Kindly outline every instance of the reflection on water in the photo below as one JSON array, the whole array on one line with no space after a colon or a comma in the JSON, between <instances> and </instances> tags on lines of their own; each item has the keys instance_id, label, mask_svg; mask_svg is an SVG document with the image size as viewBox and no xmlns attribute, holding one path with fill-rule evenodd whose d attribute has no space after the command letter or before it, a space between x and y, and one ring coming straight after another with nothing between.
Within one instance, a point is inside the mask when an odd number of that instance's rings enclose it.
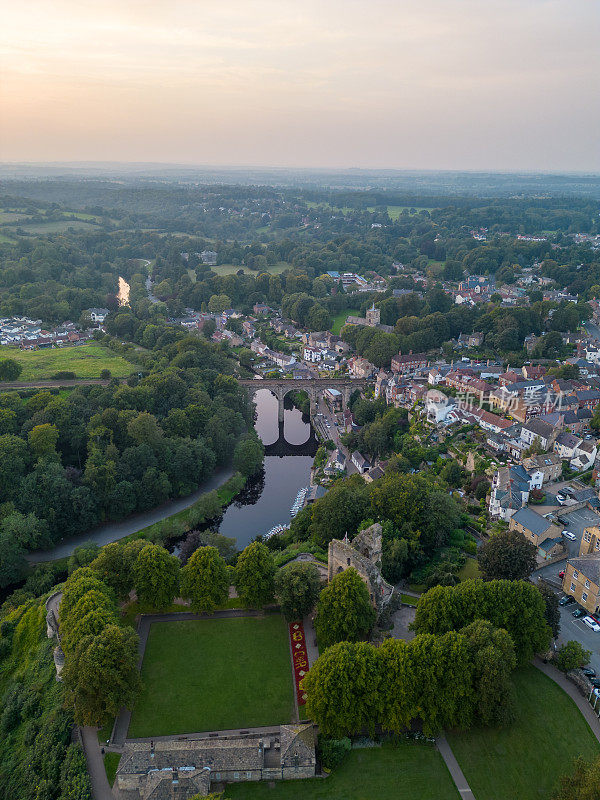
<instances>
[{"instance_id":1,"label":"reflection on water","mask_svg":"<svg viewBox=\"0 0 600 800\"><path fill-rule=\"evenodd\" d=\"M129 305L130 285L119 275L119 290L117 296L118 301L120 306Z\"/></svg>"},{"instance_id":2,"label":"reflection on water","mask_svg":"<svg viewBox=\"0 0 600 800\"><path fill-rule=\"evenodd\" d=\"M277 524L291 522L290 509L300 488L309 485L313 458L309 456L269 456L265 458L263 470L248 485L244 491L225 511L219 529L219 533L236 539L239 549L243 549L255 536L265 533ZM278 401L267 389L256 393L257 416L255 427L264 444L271 444L278 440ZM291 407L284 410L284 438L291 444L302 444L310 438L310 424L304 420L300 411Z\"/></svg>"}]
</instances>

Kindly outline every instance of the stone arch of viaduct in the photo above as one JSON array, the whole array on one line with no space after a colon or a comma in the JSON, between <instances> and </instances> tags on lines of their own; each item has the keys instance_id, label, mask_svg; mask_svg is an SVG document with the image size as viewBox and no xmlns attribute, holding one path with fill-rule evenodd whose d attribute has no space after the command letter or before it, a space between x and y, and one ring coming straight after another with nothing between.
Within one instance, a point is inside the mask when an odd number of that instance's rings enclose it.
<instances>
[{"instance_id":1,"label":"stone arch of viaduct","mask_svg":"<svg viewBox=\"0 0 600 800\"><path fill-rule=\"evenodd\" d=\"M284 397L291 391L306 391L310 401L310 413L312 418L319 398L326 389L336 389L342 393L342 407L346 407L353 392L364 387L367 381L363 379L338 379L315 378L317 379L279 380L275 379L259 380L240 380L239 384L250 390L252 394L263 389L271 391L276 397L278 401L278 421L282 422L284 418Z\"/></svg>"}]
</instances>

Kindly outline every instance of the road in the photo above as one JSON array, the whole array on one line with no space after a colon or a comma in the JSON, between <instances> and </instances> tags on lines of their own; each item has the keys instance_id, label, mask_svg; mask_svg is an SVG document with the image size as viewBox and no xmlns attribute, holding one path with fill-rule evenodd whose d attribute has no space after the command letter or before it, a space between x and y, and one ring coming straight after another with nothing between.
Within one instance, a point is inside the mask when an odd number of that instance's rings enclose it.
<instances>
[{"instance_id":1,"label":"road","mask_svg":"<svg viewBox=\"0 0 600 800\"><path fill-rule=\"evenodd\" d=\"M320 398L317 407L317 413L312 421L314 428L326 439L331 439L334 443L346 456L347 474L350 475L357 472L357 469L351 460L349 452L340 441L340 436L338 427L336 421L336 414L330 410L328 405L324 399Z\"/></svg>"},{"instance_id":2,"label":"road","mask_svg":"<svg viewBox=\"0 0 600 800\"><path fill-rule=\"evenodd\" d=\"M78 545L90 542L94 542L101 546L121 539L170 516L191 506L203 495L219 487L235 473L230 467L217 472L206 482L193 493L185 497L172 500L148 512L134 515L120 522L103 525L63 541L50 550L44 551L33 551L27 555L27 559L33 563L53 561L70 556Z\"/></svg>"}]
</instances>

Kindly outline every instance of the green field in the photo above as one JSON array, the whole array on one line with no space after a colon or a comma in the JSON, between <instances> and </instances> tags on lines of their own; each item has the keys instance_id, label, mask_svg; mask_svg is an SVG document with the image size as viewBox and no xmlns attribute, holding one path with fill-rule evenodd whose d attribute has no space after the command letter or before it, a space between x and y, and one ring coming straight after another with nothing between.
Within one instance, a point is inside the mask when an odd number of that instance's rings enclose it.
<instances>
[{"instance_id":1,"label":"green field","mask_svg":"<svg viewBox=\"0 0 600 800\"><path fill-rule=\"evenodd\" d=\"M358 316L360 315L360 309L347 309L340 312L333 317L333 321L332 325L330 329L333 334L338 335L346 320L349 315Z\"/></svg>"},{"instance_id":2,"label":"green field","mask_svg":"<svg viewBox=\"0 0 600 800\"><path fill-rule=\"evenodd\" d=\"M154 623L151 627L142 667L143 688L135 704L128 736L132 738L271 725L292 721L294 712L293 690L288 631L283 617L277 614L261 618L245 617L225 619L180 621Z\"/></svg>"},{"instance_id":3,"label":"green field","mask_svg":"<svg viewBox=\"0 0 600 800\"><path fill-rule=\"evenodd\" d=\"M67 220L56 220L45 222L28 223L25 219L16 226L21 227L25 232L35 234L44 234L65 232L70 228L77 230L91 230L98 227L88 222L79 219L73 220L65 219ZM16 232L16 227L11 226L10 230Z\"/></svg>"},{"instance_id":4,"label":"green field","mask_svg":"<svg viewBox=\"0 0 600 800\"><path fill-rule=\"evenodd\" d=\"M109 369L114 377L127 377L135 370L135 366L109 349L99 344L84 344L86 345L44 349L32 351L25 351L6 346L0 347L0 358L10 358L22 365L23 369L19 381L29 381L50 379L52 375L60 371L70 371L75 373L77 377L86 378L98 378L102 369Z\"/></svg>"},{"instance_id":5,"label":"green field","mask_svg":"<svg viewBox=\"0 0 600 800\"><path fill-rule=\"evenodd\" d=\"M211 271L220 276L234 274L241 270L246 274L253 275L255 276L262 273L266 272L270 274L279 274L285 270L290 268L290 264L286 262L278 262L277 264L269 265L265 268L257 271L255 270L251 270L247 267L239 265L227 264L223 264L210 267Z\"/></svg>"},{"instance_id":6,"label":"green field","mask_svg":"<svg viewBox=\"0 0 600 800\"><path fill-rule=\"evenodd\" d=\"M547 800L560 775L569 772L574 758L579 754L588 760L600 754L600 746L576 705L560 687L535 667L528 666L515 673L514 677L517 693L517 721L507 729L474 729L466 733L448 734L447 738L455 755L476 798L481 800Z\"/></svg>"},{"instance_id":7,"label":"green field","mask_svg":"<svg viewBox=\"0 0 600 800\"><path fill-rule=\"evenodd\" d=\"M397 746L387 745L383 747L353 750L345 761L325 780L319 778L297 781L275 782L270 789L267 782L231 784L227 786L226 796L232 800L331 800L457 800L460 796L439 753L431 746L404 743ZM477 800L487 800L483 796Z\"/></svg>"},{"instance_id":8,"label":"green field","mask_svg":"<svg viewBox=\"0 0 600 800\"><path fill-rule=\"evenodd\" d=\"M0 233L0 243L13 244L17 241L13 238L12 238L1 232Z\"/></svg>"}]
</instances>

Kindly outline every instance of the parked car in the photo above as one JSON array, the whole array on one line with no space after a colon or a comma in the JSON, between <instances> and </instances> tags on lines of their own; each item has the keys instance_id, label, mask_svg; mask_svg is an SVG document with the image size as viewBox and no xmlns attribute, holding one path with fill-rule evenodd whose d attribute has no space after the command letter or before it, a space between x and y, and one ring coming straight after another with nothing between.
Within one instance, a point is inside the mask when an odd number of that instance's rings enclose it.
<instances>
[{"instance_id":1,"label":"parked car","mask_svg":"<svg viewBox=\"0 0 600 800\"><path fill-rule=\"evenodd\" d=\"M566 571L562 570L558 573L558 577L562 580L564 578L565 572Z\"/></svg>"},{"instance_id":2,"label":"parked car","mask_svg":"<svg viewBox=\"0 0 600 800\"><path fill-rule=\"evenodd\" d=\"M576 535L571 532L567 530L563 530L562 532L562 536L570 540L576 540Z\"/></svg>"},{"instance_id":3,"label":"parked car","mask_svg":"<svg viewBox=\"0 0 600 800\"><path fill-rule=\"evenodd\" d=\"M559 601L559 606L564 606L569 605L575 602L574 598L570 596L563 596Z\"/></svg>"},{"instance_id":4,"label":"parked car","mask_svg":"<svg viewBox=\"0 0 600 800\"><path fill-rule=\"evenodd\" d=\"M585 616L582 621L585 625L595 632L600 632L600 626L597 621L590 616Z\"/></svg>"},{"instance_id":5,"label":"parked car","mask_svg":"<svg viewBox=\"0 0 600 800\"><path fill-rule=\"evenodd\" d=\"M596 673L593 669L585 667L582 670L583 674L590 678L594 678L596 677Z\"/></svg>"},{"instance_id":6,"label":"parked car","mask_svg":"<svg viewBox=\"0 0 600 800\"><path fill-rule=\"evenodd\" d=\"M587 614L586 610L581 608L577 608L576 610L572 612L572 616L576 618L579 618L586 615Z\"/></svg>"},{"instance_id":7,"label":"parked car","mask_svg":"<svg viewBox=\"0 0 600 800\"><path fill-rule=\"evenodd\" d=\"M600 688L600 679L596 678L591 678L590 681L595 688Z\"/></svg>"}]
</instances>

